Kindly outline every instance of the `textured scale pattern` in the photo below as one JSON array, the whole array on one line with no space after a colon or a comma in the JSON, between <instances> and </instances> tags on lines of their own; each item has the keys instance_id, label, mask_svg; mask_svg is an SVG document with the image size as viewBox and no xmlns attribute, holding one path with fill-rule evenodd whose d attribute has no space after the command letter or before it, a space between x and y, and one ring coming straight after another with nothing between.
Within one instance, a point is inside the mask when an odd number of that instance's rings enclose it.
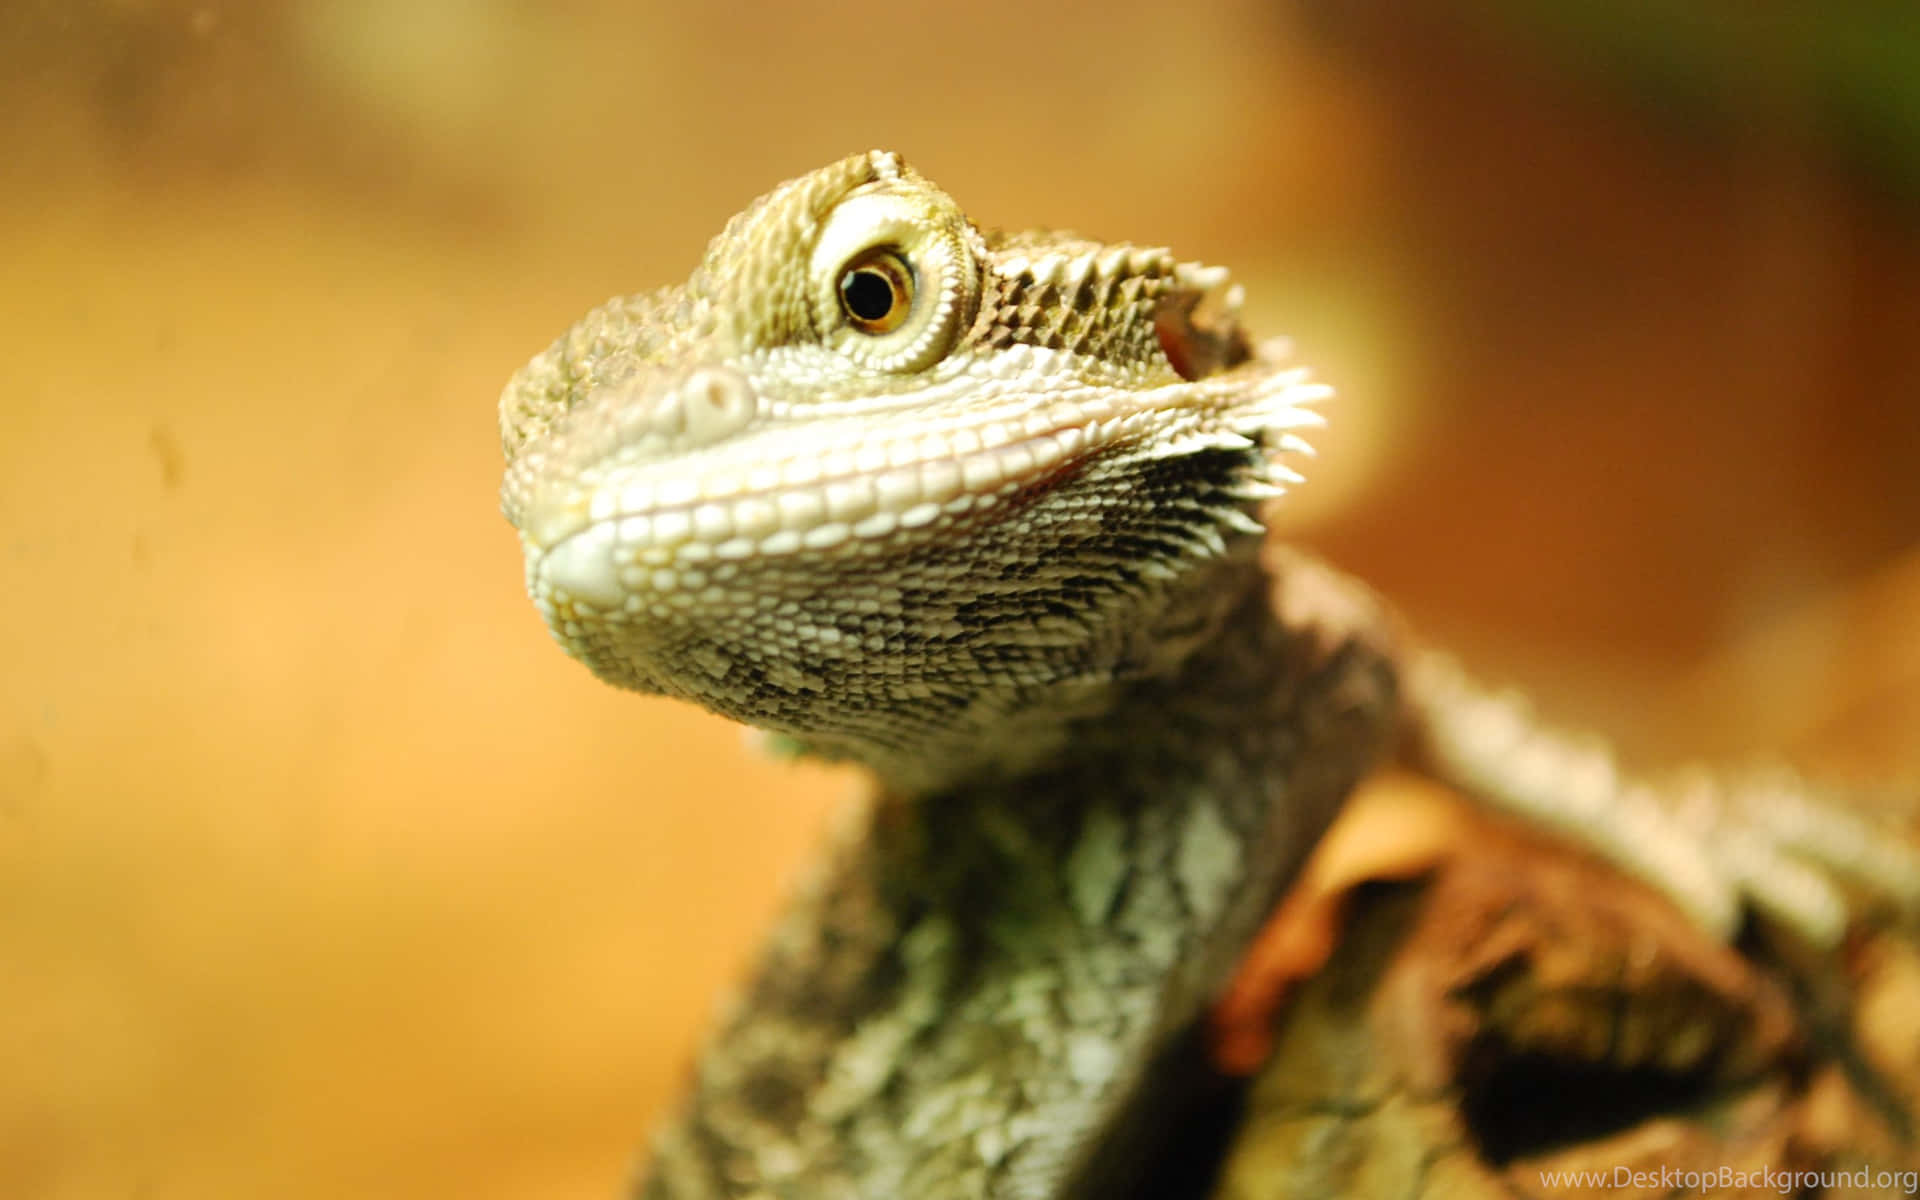
<instances>
[{"instance_id":1,"label":"textured scale pattern","mask_svg":"<svg viewBox=\"0 0 1920 1200\"><path fill-rule=\"evenodd\" d=\"M1291 431L1320 420L1305 406L1325 393L1274 344L1202 379L1185 379L1164 346L1209 338L1185 319L1226 272L1178 262L1167 251L1103 245L1064 235L991 238L974 229L951 202L887 154L857 156L777 189L730 222L688 284L599 308L519 374L501 399L507 512L524 534L530 589L562 645L610 682L680 697L871 765L896 784L917 789L979 773L1015 773L1057 751L1062 715L1098 706L1118 681L1158 672L1182 645L1164 626L1192 621L1182 586L1193 565L1223 553L1229 539L1258 534L1255 507L1295 476L1278 459L1306 448ZM914 372L885 368L840 348L849 336L830 304L839 270L860 252L886 245L939 250L917 257L916 317L939 332L940 356ZM836 209L878 200L878 227L816 270L817 247L835 238ZM906 199L905 219L883 206Z\"/></svg>"}]
</instances>

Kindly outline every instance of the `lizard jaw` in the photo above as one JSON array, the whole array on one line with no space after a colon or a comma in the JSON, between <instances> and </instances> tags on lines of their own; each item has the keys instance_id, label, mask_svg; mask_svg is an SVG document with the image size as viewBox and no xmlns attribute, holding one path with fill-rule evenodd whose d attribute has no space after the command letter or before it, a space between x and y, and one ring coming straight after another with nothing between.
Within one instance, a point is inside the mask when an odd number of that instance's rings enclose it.
<instances>
[{"instance_id":1,"label":"lizard jaw","mask_svg":"<svg viewBox=\"0 0 1920 1200\"><path fill-rule=\"evenodd\" d=\"M831 420L765 400L754 384L729 368L705 367L644 382L628 379L582 408L579 434L559 441L573 468L562 473L538 463L545 486L508 486L508 509L518 514L534 594L573 616L668 616L665 608L689 608L733 564L760 564L808 556L827 559L880 551L982 519L987 509L1134 443L1168 443L1168 426L1189 424L1177 452L1254 449L1251 436L1319 422L1305 405L1324 391L1296 372L1281 372L1267 404L1233 419L1228 395L1184 381L1142 389L1100 381L1062 387L1061 352L1018 346L1004 353L997 400L992 382L966 376L916 389L887 411ZM1051 397L1042 404L1029 398L1033 380L1050 380ZM1297 436L1280 434L1279 449L1305 449ZM968 397L965 404L951 404L948 391ZM1276 465L1276 478L1298 478Z\"/></svg>"},{"instance_id":2,"label":"lizard jaw","mask_svg":"<svg viewBox=\"0 0 1920 1200\"><path fill-rule=\"evenodd\" d=\"M672 604L686 578L700 578L709 565L821 555L875 545L939 523L957 521L1072 468L1103 440L1097 423L1034 432L991 446L981 446L977 435L891 446L870 444L808 460L790 460L771 487L732 489L721 483L671 479L608 484L596 492L536 508L529 516L526 544L535 577L545 591L605 610L642 611L649 593Z\"/></svg>"}]
</instances>

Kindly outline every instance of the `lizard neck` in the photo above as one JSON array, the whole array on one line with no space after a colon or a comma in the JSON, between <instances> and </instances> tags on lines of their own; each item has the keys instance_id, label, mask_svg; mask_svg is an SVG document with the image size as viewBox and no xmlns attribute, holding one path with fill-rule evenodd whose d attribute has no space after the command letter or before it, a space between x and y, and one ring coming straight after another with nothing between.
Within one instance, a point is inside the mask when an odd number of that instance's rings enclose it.
<instances>
[{"instance_id":1,"label":"lizard neck","mask_svg":"<svg viewBox=\"0 0 1920 1200\"><path fill-rule=\"evenodd\" d=\"M1302 746L1338 745L1353 752L1323 756L1341 764L1374 760L1392 734L1396 682L1382 624L1362 596L1331 605L1321 587L1335 576L1298 555L1249 553L1224 559L1194 580L1152 627L1158 662L1111 681L1101 710L1062 718L1041 770L983 777L935 793L897 793L882 803L899 823L897 837L877 858L899 867L921 901L964 913L980 896L968 885L944 892L926 880L952 877L951 864L966 861L990 878L1027 881L1067 902L1082 927L1106 929L1137 922L1128 940L1174 934L1184 947L1166 971L1196 995L1208 994L1238 960L1239 949L1344 798L1350 765L1333 769L1339 779L1317 778Z\"/></svg>"},{"instance_id":2,"label":"lizard neck","mask_svg":"<svg viewBox=\"0 0 1920 1200\"><path fill-rule=\"evenodd\" d=\"M856 753L890 794L940 803L995 790L1039 774L1059 779L1046 790L1070 796L1081 793L1062 773L1134 771L1153 763L1195 762L1213 755L1229 725L1256 719L1254 712L1215 700L1261 687L1233 667L1243 656L1259 654L1267 578L1258 560L1258 539L1243 537L1231 542L1219 557L1185 568L1150 607L1107 616L1108 635L1088 638L1072 658L1033 660L1031 680L935 727L915 731L914 739L896 750L866 742Z\"/></svg>"},{"instance_id":3,"label":"lizard neck","mask_svg":"<svg viewBox=\"0 0 1920 1200\"><path fill-rule=\"evenodd\" d=\"M1393 681L1389 662L1366 638L1287 621L1287 591L1312 579L1274 578L1253 564L1218 625L1172 668L1121 684L1104 713L1067 722L1071 746L1045 769L1014 778L982 778L937 792L883 796L783 919L742 1005L704 1060L687 1109L662 1135L650 1196L720 1196L722 1178L800 1194L1058 1196L1043 1180L1076 1179L1076 1195L1111 1195L1130 1104L1155 1096L1155 1064L1222 984L1258 924L1360 773L1384 748L1392 727Z\"/></svg>"}]
</instances>

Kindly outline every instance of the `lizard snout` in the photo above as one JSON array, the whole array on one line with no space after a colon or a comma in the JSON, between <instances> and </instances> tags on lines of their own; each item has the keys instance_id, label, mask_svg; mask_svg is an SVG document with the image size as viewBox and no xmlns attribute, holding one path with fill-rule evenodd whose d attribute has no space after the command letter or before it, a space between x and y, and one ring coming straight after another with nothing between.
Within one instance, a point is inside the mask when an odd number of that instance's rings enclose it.
<instances>
[{"instance_id":1,"label":"lizard snout","mask_svg":"<svg viewBox=\"0 0 1920 1200\"><path fill-rule=\"evenodd\" d=\"M523 456L511 465L505 489L508 515L529 542L543 552L557 548L592 525L622 514L620 494L601 485L611 473L650 462L670 461L741 432L760 411L758 392L742 373L725 365L700 364L677 370L642 367L598 387L559 422L549 445L538 455Z\"/></svg>"},{"instance_id":2,"label":"lizard snout","mask_svg":"<svg viewBox=\"0 0 1920 1200\"><path fill-rule=\"evenodd\" d=\"M718 364L702 364L664 379L645 373L635 377L644 381L641 389L623 389L623 395L611 398L623 440L662 438L667 453L695 449L740 431L751 421L758 409L756 390L738 370Z\"/></svg>"}]
</instances>

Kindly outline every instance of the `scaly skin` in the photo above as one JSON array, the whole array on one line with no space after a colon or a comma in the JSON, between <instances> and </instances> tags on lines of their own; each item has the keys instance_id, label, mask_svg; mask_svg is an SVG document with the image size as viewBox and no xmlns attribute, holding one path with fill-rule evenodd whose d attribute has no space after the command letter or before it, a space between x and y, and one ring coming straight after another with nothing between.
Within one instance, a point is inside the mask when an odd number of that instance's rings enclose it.
<instances>
[{"instance_id":1,"label":"scaly skin","mask_svg":"<svg viewBox=\"0 0 1920 1200\"><path fill-rule=\"evenodd\" d=\"M1846 915L1829 875L1861 876L1875 893L1913 900L1915 857L1823 809L1769 793L1696 790L1682 807L1616 772L1602 750L1537 729L1514 702L1481 695L1442 660L1403 647L1364 589L1283 550L1261 550L1260 504L1289 485L1320 388L1275 344L1248 340L1224 273L1147 249L1050 234L983 234L946 195L886 153L852 156L781 186L730 222L686 285L603 305L515 376L501 398L505 513L521 533L529 590L562 647L614 685L680 697L873 769L882 792L785 915L747 992L704 1056L686 1104L659 1137L643 1196L1048 1197L1121 1194L1183 1072L1179 1043L1350 788L1387 754L1397 735L1435 773L1596 848L1663 888L1704 926L1725 934L1752 897L1818 942L1838 937Z\"/></svg>"}]
</instances>

